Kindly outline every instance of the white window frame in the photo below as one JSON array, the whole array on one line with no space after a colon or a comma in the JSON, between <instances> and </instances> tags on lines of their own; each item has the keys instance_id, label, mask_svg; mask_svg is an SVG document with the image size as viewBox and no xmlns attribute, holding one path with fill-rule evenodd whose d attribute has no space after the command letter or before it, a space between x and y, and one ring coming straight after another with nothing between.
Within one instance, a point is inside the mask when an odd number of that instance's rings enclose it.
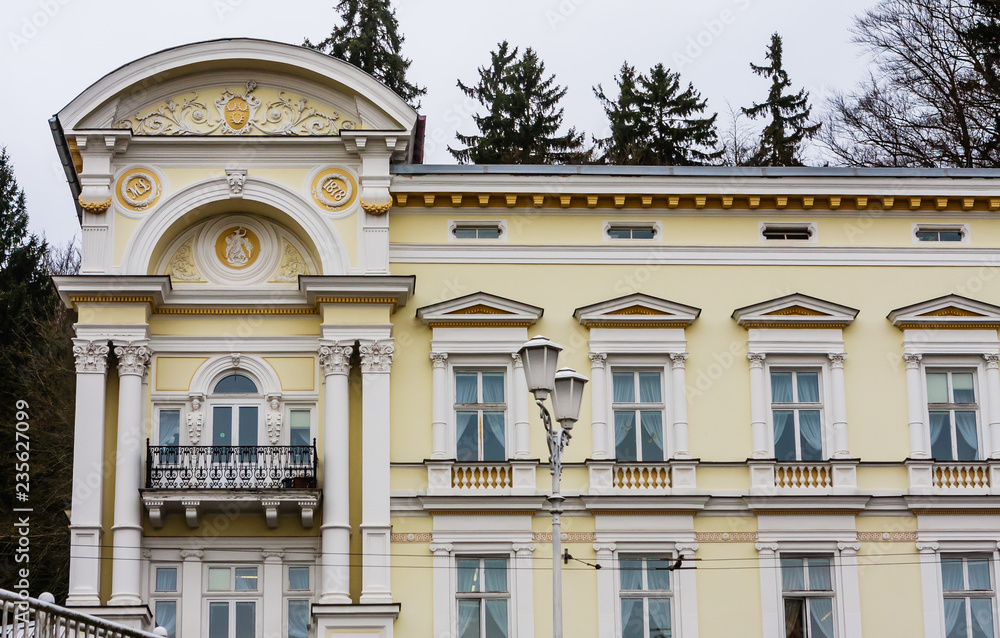
<instances>
[{"instance_id":1,"label":"white window frame","mask_svg":"<svg viewBox=\"0 0 1000 638\"><path fill-rule=\"evenodd\" d=\"M182 402L169 402L165 401L154 403L153 408L155 426L152 428L150 445L160 446L160 413L163 411L179 411L179 433L178 446L190 445L187 432L186 423L186 416L187 408Z\"/></svg>"},{"instance_id":2,"label":"white window frame","mask_svg":"<svg viewBox=\"0 0 1000 638\"><path fill-rule=\"evenodd\" d=\"M674 456L674 439L672 409L672 401L673 395L671 362L669 358L657 355L609 355L606 365L607 401L607 420L609 435L609 449L612 456L618 463L665 463ZM659 409L662 413L662 430L664 458L655 460L621 461L617 460L617 452L615 428L614 372L656 372L660 374L662 407L646 411ZM637 442L637 456L641 456L641 443ZM635 407L634 412L642 411L642 407ZM635 424L639 427L638 417ZM634 388L638 393L638 384ZM639 406L639 403L629 404ZM648 404L657 406L661 404Z\"/></svg>"},{"instance_id":3,"label":"white window frame","mask_svg":"<svg viewBox=\"0 0 1000 638\"><path fill-rule=\"evenodd\" d=\"M818 228L816 222L809 221L805 222L799 221L760 221L758 224L758 238L760 243L795 244L818 243ZM770 239L765 236L765 231L777 229L779 228L809 232L809 239Z\"/></svg>"},{"instance_id":4,"label":"white window frame","mask_svg":"<svg viewBox=\"0 0 1000 638\"><path fill-rule=\"evenodd\" d=\"M991 556L990 573L993 590L993 610L994 636L1000 635L1000 620L998 616L998 582L1000 582L1000 553L997 542L1000 538L993 532L955 532L950 530L924 533L919 534L917 543L920 559L925 638L946 638L943 580L941 565L941 557L949 555L982 555ZM971 520L972 525L965 525L960 521L954 521L954 529L972 529L982 526ZM978 519L978 516L969 516L970 519Z\"/></svg>"},{"instance_id":5,"label":"white window frame","mask_svg":"<svg viewBox=\"0 0 1000 638\"><path fill-rule=\"evenodd\" d=\"M808 599L831 599L832 607L836 610L838 585L834 565L834 556L821 552L810 552L798 554L793 552L783 552L778 560L779 580L781 588L781 607L784 611L786 598L801 599L806 601L803 610L803 622L808 623L810 617ZM806 589L789 591L784 589L784 580L783 567L780 560L787 558L797 559L822 558L829 559L831 582L831 590L813 590L809 589L808 574L808 564L804 564L803 571L806 579L804 585ZM782 635L787 635L787 628L785 624L785 614L781 616L782 627ZM834 614L834 638L839 637L836 619L836 614ZM823 638L809 635L806 638ZM833 595L826 595L828 591ZM808 635L808 629L805 630Z\"/></svg>"},{"instance_id":6,"label":"white window frame","mask_svg":"<svg viewBox=\"0 0 1000 638\"><path fill-rule=\"evenodd\" d=\"M918 245L938 247L949 246L959 246L971 244L971 231L969 223L912 223L912 230L911 237L913 245ZM920 232L960 232L962 237L960 241L922 241L916 236Z\"/></svg>"},{"instance_id":7,"label":"white window frame","mask_svg":"<svg viewBox=\"0 0 1000 638\"><path fill-rule=\"evenodd\" d=\"M808 371L817 370L820 376L821 428L823 447L822 460L805 462L822 463L830 460L834 444L832 427L833 421L831 362L828 355L804 354L769 354L765 360L764 379L765 404L767 408L767 433L768 447L771 458L775 458L774 423L771 378L772 371L778 372L789 371ZM788 461L788 463L796 463L804 461Z\"/></svg>"},{"instance_id":8,"label":"white window frame","mask_svg":"<svg viewBox=\"0 0 1000 638\"><path fill-rule=\"evenodd\" d=\"M289 603L293 601L306 601L310 606L314 599L314 592L319 569L315 564L305 563L284 563L282 567L282 598L281 625L282 635L287 635L289 619ZM309 572L309 579L308 588L304 590L290 589L290 568L307 568ZM311 615L307 620L307 631L312 628Z\"/></svg>"},{"instance_id":9,"label":"white window frame","mask_svg":"<svg viewBox=\"0 0 1000 638\"><path fill-rule=\"evenodd\" d=\"M987 425L993 417L989 409L992 392L1000 391L998 388L990 388L986 380L986 363L982 354L972 355L927 354L922 356L920 363L920 403L922 410L923 425L922 430L924 449L930 458L932 453L930 431L930 407L927 386L927 372L968 370L974 372L974 386L978 405L977 424L980 445L979 456L981 461L988 458L993 445L990 429Z\"/></svg>"},{"instance_id":10,"label":"white window frame","mask_svg":"<svg viewBox=\"0 0 1000 638\"><path fill-rule=\"evenodd\" d=\"M214 419L216 407L231 407L233 418L231 429L231 433L236 435L237 441L236 445L246 445L238 440L239 423L238 410L242 407L257 407L257 447L267 446L266 415L270 408L260 380L246 371L237 369L228 371L215 377L210 385L210 394L206 395L203 409L205 413L205 423L202 435L202 445L213 446L215 438L215 424ZM214 393L215 386L223 379L234 375L245 376L253 382L259 392L252 394Z\"/></svg>"},{"instance_id":11,"label":"white window frame","mask_svg":"<svg viewBox=\"0 0 1000 638\"><path fill-rule=\"evenodd\" d=\"M513 628L514 620L512 612L513 590L512 579L514 575L512 562L514 558L507 554L455 554L453 558L456 568L456 587L454 593L454 615L456 619L455 636L459 635L457 621L459 617L458 609L460 600L477 600L481 602L480 611L480 635L485 635L485 621L486 615L485 600L505 600L508 604L507 618L508 622L507 633L508 638L514 638ZM464 560L478 560L485 570L485 560L506 560L506 578L507 590L503 592L477 592L473 595L467 592L461 592L457 590L457 575L458 563Z\"/></svg>"},{"instance_id":12,"label":"white window frame","mask_svg":"<svg viewBox=\"0 0 1000 638\"><path fill-rule=\"evenodd\" d=\"M255 638L261 638L263 629L264 589L264 565L257 563L227 563L203 563L202 586L202 626L203 636L209 636L209 615L210 603L229 602L230 622L229 626L231 638L245 638L241 636L235 636L235 616L236 612L235 603L240 602L255 602ZM239 591L235 589L236 569L257 568L257 589L250 591ZM226 568L230 570L230 590L209 590L209 577L210 569Z\"/></svg>"},{"instance_id":13,"label":"white window frame","mask_svg":"<svg viewBox=\"0 0 1000 638\"><path fill-rule=\"evenodd\" d=\"M980 366L978 361L975 365L958 365L938 366L933 363L924 365L922 372L923 393L926 400L924 405L925 409L927 445L928 452L933 458L933 452L931 448L930 417L930 412L949 412L950 418L953 456L957 456L957 424L953 414L957 411L974 411L955 407L962 405L975 405L977 436L977 459L968 462L985 461L989 453L984 453L988 428L984 427L983 418L983 403L982 382L985 371L984 366ZM952 373L964 373L973 373L973 389L976 400L975 404L961 404L949 403L932 405L945 406L952 406L933 410L929 401L928 374L939 373L947 373L949 393L953 396L952 383ZM950 460L936 459L945 462L963 462L956 459Z\"/></svg>"},{"instance_id":14,"label":"white window frame","mask_svg":"<svg viewBox=\"0 0 1000 638\"><path fill-rule=\"evenodd\" d=\"M313 441L317 439L318 427L318 421L316 403L290 401L281 406L282 420L282 435L279 444L284 445L291 445L291 413L294 411L309 411L310 432L308 439L309 445L313 445Z\"/></svg>"},{"instance_id":15,"label":"white window frame","mask_svg":"<svg viewBox=\"0 0 1000 638\"><path fill-rule=\"evenodd\" d=\"M513 456L513 427L514 401L526 401L528 397L515 397L513 391L513 359L510 354L451 354L447 360L448 388L448 410L449 449L457 460L457 445L456 372L475 371L479 372L502 371L504 375L504 388L506 403L504 426L505 460L496 463L507 463ZM455 461L459 463L466 463L466 461Z\"/></svg>"},{"instance_id":16,"label":"white window frame","mask_svg":"<svg viewBox=\"0 0 1000 638\"><path fill-rule=\"evenodd\" d=\"M857 553L860 547L856 539L856 532L841 534L841 540L832 540L835 534L831 534L831 540L794 540L796 533L791 531L776 539L771 538L775 533L759 533L760 540L757 545L759 556L763 626L763 636L784 636L784 597L780 561L783 555L797 557L813 555L831 557L831 579L833 590L834 638L861 638L860 609L860 597ZM839 523L831 521L830 529L835 529Z\"/></svg>"},{"instance_id":17,"label":"white window frame","mask_svg":"<svg viewBox=\"0 0 1000 638\"><path fill-rule=\"evenodd\" d=\"M179 635L182 629L183 599L183 565L179 563L152 563L149 570L149 603L155 622L156 606L157 602L175 602L175 635ZM176 589L172 591L160 591L156 589L156 571L161 568L174 569L176 573Z\"/></svg>"},{"instance_id":18,"label":"white window frame","mask_svg":"<svg viewBox=\"0 0 1000 638\"><path fill-rule=\"evenodd\" d=\"M507 242L508 234L507 219L495 219L493 220L448 220L448 238L449 242L469 243L486 242ZM495 228L499 230L499 238L462 238L456 237L455 232L460 229L465 229L468 228Z\"/></svg>"},{"instance_id":19,"label":"white window frame","mask_svg":"<svg viewBox=\"0 0 1000 638\"><path fill-rule=\"evenodd\" d=\"M623 599L639 599L643 601L644 618L648 620L648 614L644 613L648 610L647 600L651 598L660 599L666 598L670 605L671 633L676 633L674 629L677 622L677 611L675 597L677 581L676 577L677 571L669 571L670 590L622 590L621 585L621 561L630 559L635 560L663 559L672 562L676 561L676 555L668 552L653 553L649 552L637 553L619 552L616 558L616 588L617 592L616 611L616 625L619 636L624 630L624 619L622 618L621 605ZM649 638L648 628L644 627L644 638ZM647 574L644 568L642 575L643 581L647 580ZM648 623L645 619L644 625Z\"/></svg>"},{"instance_id":20,"label":"white window frame","mask_svg":"<svg viewBox=\"0 0 1000 638\"><path fill-rule=\"evenodd\" d=\"M605 220L603 224L602 236L604 241L608 242L623 243L663 243L662 222L657 220L635 221L631 221ZM610 231L616 228L621 228L651 230L653 231L653 238L649 239L641 238L620 238L611 236Z\"/></svg>"},{"instance_id":21,"label":"white window frame","mask_svg":"<svg viewBox=\"0 0 1000 638\"><path fill-rule=\"evenodd\" d=\"M247 638L236 634L236 604L252 602L255 606L255 638L261 638L263 625L263 597L240 597L212 595L203 599L203 636L209 636L210 616L210 607L212 603L227 603L229 607L229 638Z\"/></svg>"}]
</instances>

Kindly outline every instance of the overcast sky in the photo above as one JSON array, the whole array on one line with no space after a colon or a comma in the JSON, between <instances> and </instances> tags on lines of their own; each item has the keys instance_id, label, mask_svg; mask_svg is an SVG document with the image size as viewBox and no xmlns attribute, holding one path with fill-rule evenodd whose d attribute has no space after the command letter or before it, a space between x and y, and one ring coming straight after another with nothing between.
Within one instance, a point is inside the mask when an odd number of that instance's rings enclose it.
<instances>
[{"instance_id":1,"label":"overcast sky","mask_svg":"<svg viewBox=\"0 0 1000 638\"><path fill-rule=\"evenodd\" d=\"M607 89L624 59L643 70L660 61L679 72L707 97L711 111L725 112L727 100L737 107L765 98L768 82L751 74L747 61L761 62L772 31L784 35L786 66L796 86L810 89L814 105L821 105L829 91L850 88L867 71L867 60L850 40L852 18L878 2L872 0L459 0L396 0L397 16L406 39L403 52L413 60L409 78L429 88L420 112L428 117L426 163L453 163L445 147L453 143L455 130L476 133L469 117L472 107L455 86L456 78L472 84L494 45L506 38L515 46L535 48L559 83L570 88L564 103L567 124L601 137L608 126L590 87L602 82ZM164 3L137 3L125 0L4 0L0 16L0 79L5 88L0 104L0 140L14 160L17 178L27 194L32 230L62 244L80 233L74 210L48 128L47 119L104 74L139 57L179 44L226 37L255 37L295 43L325 38L335 21L334 0L174 0Z\"/></svg>"}]
</instances>

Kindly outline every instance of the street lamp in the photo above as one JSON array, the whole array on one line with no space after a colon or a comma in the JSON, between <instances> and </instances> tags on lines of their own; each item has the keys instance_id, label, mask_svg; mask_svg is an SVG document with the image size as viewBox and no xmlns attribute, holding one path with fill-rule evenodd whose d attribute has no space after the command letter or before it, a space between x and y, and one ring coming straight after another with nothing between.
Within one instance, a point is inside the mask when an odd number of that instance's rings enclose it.
<instances>
[{"instance_id":1,"label":"street lamp","mask_svg":"<svg viewBox=\"0 0 1000 638\"><path fill-rule=\"evenodd\" d=\"M579 417L583 388L588 381L586 377L569 368L557 369L558 357L562 347L541 336L536 336L523 345L519 352L524 368L528 389L532 393L539 408L546 431L549 454L550 471L552 475L552 494L548 497L552 519L553 567L553 638L562 638L562 583L561 516L564 500L560 490L562 467L562 454L571 437L572 428ZM560 425L553 425L553 419L544 401L551 394L554 418Z\"/></svg>"}]
</instances>

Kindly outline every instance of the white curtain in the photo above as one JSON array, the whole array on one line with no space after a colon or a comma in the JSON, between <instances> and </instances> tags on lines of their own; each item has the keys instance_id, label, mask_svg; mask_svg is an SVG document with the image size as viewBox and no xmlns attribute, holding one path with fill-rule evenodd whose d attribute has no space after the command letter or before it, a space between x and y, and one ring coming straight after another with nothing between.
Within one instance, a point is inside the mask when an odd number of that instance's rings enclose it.
<instances>
[{"instance_id":1,"label":"white curtain","mask_svg":"<svg viewBox=\"0 0 1000 638\"><path fill-rule=\"evenodd\" d=\"M637 599L621 598L622 618L622 638L644 638L643 599Z\"/></svg>"},{"instance_id":2,"label":"white curtain","mask_svg":"<svg viewBox=\"0 0 1000 638\"><path fill-rule=\"evenodd\" d=\"M799 558L781 558L780 562L781 566L781 570L783 591L801 591L805 590L805 581L803 565L805 559Z\"/></svg>"},{"instance_id":3,"label":"white curtain","mask_svg":"<svg viewBox=\"0 0 1000 638\"><path fill-rule=\"evenodd\" d=\"M662 413L658 412L649 412L645 411L641 413L641 423L644 435L642 439L643 446L642 455L642 460L647 462L664 461L664 448L662 432Z\"/></svg>"},{"instance_id":4,"label":"white curtain","mask_svg":"<svg viewBox=\"0 0 1000 638\"><path fill-rule=\"evenodd\" d=\"M963 562L961 558L942 558L941 563L943 591L958 591L966 589L964 582L963 566Z\"/></svg>"},{"instance_id":5,"label":"white curtain","mask_svg":"<svg viewBox=\"0 0 1000 638\"><path fill-rule=\"evenodd\" d=\"M616 457L618 461L627 462L637 460L636 440L635 431L635 413L631 411L617 411L614 413L615 421L615 439Z\"/></svg>"},{"instance_id":6,"label":"white curtain","mask_svg":"<svg viewBox=\"0 0 1000 638\"><path fill-rule=\"evenodd\" d=\"M794 415L793 411L774 411L773 416L774 438L774 448L775 458L779 461L792 461L796 460L796 456L794 430Z\"/></svg>"},{"instance_id":7,"label":"white curtain","mask_svg":"<svg viewBox=\"0 0 1000 638\"><path fill-rule=\"evenodd\" d=\"M504 559L488 559L484 561L485 571L485 581L484 583L486 592L507 592L507 561Z\"/></svg>"},{"instance_id":8,"label":"white curtain","mask_svg":"<svg viewBox=\"0 0 1000 638\"><path fill-rule=\"evenodd\" d=\"M630 371L629 373L613 373L613 402L618 403L631 403L635 402L634 376Z\"/></svg>"},{"instance_id":9,"label":"white curtain","mask_svg":"<svg viewBox=\"0 0 1000 638\"><path fill-rule=\"evenodd\" d=\"M650 373L639 373L639 378L640 402L645 403L658 403L662 402L662 395L660 374L655 372Z\"/></svg>"},{"instance_id":10,"label":"white curtain","mask_svg":"<svg viewBox=\"0 0 1000 638\"><path fill-rule=\"evenodd\" d=\"M179 418L180 414L178 410L163 410L159 412L159 445L164 446L179 446L180 423Z\"/></svg>"},{"instance_id":11,"label":"white curtain","mask_svg":"<svg viewBox=\"0 0 1000 638\"><path fill-rule=\"evenodd\" d=\"M159 592L172 592L177 591L177 568L156 568L156 579L155 590Z\"/></svg>"},{"instance_id":12,"label":"white curtain","mask_svg":"<svg viewBox=\"0 0 1000 638\"><path fill-rule=\"evenodd\" d=\"M969 580L969 590L991 590L990 565L990 559L985 557L983 558L968 558L967 561Z\"/></svg>"},{"instance_id":13,"label":"white curtain","mask_svg":"<svg viewBox=\"0 0 1000 638\"><path fill-rule=\"evenodd\" d=\"M506 461L505 436L504 412L483 412L483 445L484 461Z\"/></svg>"},{"instance_id":14,"label":"white curtain","mask_svg":"<svg viewBox=\"0 0 1000 638\"><path fill-rule=\"evenodd\" d=\"M288 571L289 581L289 590L309 590L309 567L290 567Z\"/></svg>"},{"instance_id":15,"label":"white curtain","mask_svg":"<svg viewBox=\"0 0 1000 638\"><path fill-rule=\"evenodd\" d=\"M670 589L670 572L668 569L673 561L666 559L647 559L647 570L646 574L647 578L647 590L665 591Z\"/></svg>"},{"instance_id":16,"label":"white curtain","mask_svg":"<svg viewBox=\"0 0 1000 638\"><path fill-rule=\"evenodd\" d=\"M471 560L457 560L457 592L472 592L481 591L480 585L479 562L476 558Z\"/></svg>"},{"instance_id":17,"label":"white curtain","mask_svg":"<svg viewBox=\"0 0 1000 638\"><path fill-rule=\"evenodd\" d=\"M808 601L809 612L810 638L833 638L833 610L832 599L826 598L813 598Z\"/></svg>"},{"instance_id":18,"label":"white curtain","mask_svg":"<svg viewBox=\"0 0 1000 638\"><path fill-rule=\"evenodd\" d=\"M972 634L973 638L993 638L992 600L988 599L974 599L970 600L971 606L972 628Z\"/></svg>"},{"instance_id":19,"label":"white curtain","mask_svg":"<svg viewBox=\"0 0 1000 638\"><path fill-rule=\"evenodd\" d=\"M456 385L456 403L465 404L478 403L477 373L464 373L458 372L455 377Z\"/></svg>"},{"instance_id":20,"label":"white curtain","mask_svg":"<svg viewBox=\"0 0 1000 638\"><path fill-rule=\"evenodd\" d=\"M945 598L944 603L946 638L967 638L968 634L966 623L965 603L965 599L961 598L951 599Z\"/></svg>"},{"instance_id":21,"label":"white curtain","mask_svg":"<svg viewBox=\"0 0 1000 638\"><path fill-rule=\"evenodd\" d=\"M176 601L157 601L155 604L155 625L166 629L168 638L175 638L176 632Z\"/></svg>"},{"instance_id":22,"label":"white curtain","mask_svg":"<svg viewBox=\"0 0 1000 638\"><path fill-rule=\"evenodd\" d=\"M931 452L934 459L941 461L946 461L953 460L950 421L950 412L929 412L929 424L931 444Z\"/></svg>"},{"instance_id":23,"label":"white curtain","mask_svg":"<svg viewBox=\"0 0 1000 638\"><path fill-rule=\"evenodd\" d=\"M288 603L288 638L308 638L309 607L309 601L303 600L290 600Z\"/></svg>"},{"instance_id":24,"label":"white curtain","mask_svg":"<svg viewBox=\"0 0 1000 638\"><path fill-rule=\"evenodd\" d=\"M670 603L669 599L648 599L649 619L649 638L671 638L671 616Z\"/></svg>"},{"instance_id":25,"label":"white curtain","mask_svg":"<svg viewBox=\"0 0 1000 638\"><path fill-rule=\"evenodd\" d=\"M642 590L642 561L638 559L619 559L620 589L626 591L635 591Z\"/></svg>"},{"instance_id":26,"label":"white curtain","mask_svg":"<svg viewBox=\"0 0 1000 638\"><path fill-rule=\"evenodd\" d=\"M478 412L459 412L456 414L457 422L457 442L456 459L459 461L479 461L478 416Z\"/></svg>"},{"instance_id":27,"label":"white curtain","mask_svg":"<svg viewBox=\"0 0 1000 638\"><path fill-rule=\"evenodd\" d=\"M458 620L459 638L480 638L480 600L458 600Z\"/></svg>"},{"instance_id":28,"label":"white curtain","mask_svg":"<svg viewBox=\"0 0 1000 638\"><path fill-rule=\"evenodd\" d=\"M788 372L771 372L772 403L789 403L793 402L792 378L792 373Z\"/></svg>"},{"instance_id":29,"label":"white curtain","mask_svg":"<svg viewBox=\"0 0 1000 638\"><path fill-rule=\"evenodd\" d=\"M483 403L504 403L504 377L503 373L482 373L483 397Z\"/></svg>"},{"instance_id":30,"label":"white curtain","mask_svg":"<svg viewBox=\"0 0 1000 638\"><path fill-rule=\"evenodd\" d=\"M801 460L806 461L822 460L822 432L820 420L820 412L809 410L799 410L799 424L801 439Z\"/></svg>"},{"instance_id":31,"label":"white curtain","mask_svg":"<svg viewBox=\"0 0 1000 638\"><path fill-rule=\"evenodd\" d=\"M832 584L830 568L830 559L823 557L811 557L806 560L808 568L809 578L809 589L815 591L832 590Z\"/></svg>"},{"instance_id":32,"label":"white curtain","mask_svg":"<svg viewBox=\"0 0 1000 638\"><path fill-rule=\"evenodd\" d=\"M485 601L486 618L485 619L485 638L507 638L508 632L508 611L507 600L496 599Z\"/></svg>"},{"instance_id":33,"label":"white curtain","mask_svg":"<svg viewBox=\"0 0 1000 638\"><path fill-rule=\"evenodd\" d=\"M955 413L958 449L957 460L979 460L978 437L978 432L975 412L957 411Z\"/></svg>"},{"instance_id":34,"label":"white curtain","mask_svg":"<svg viewBox=\"0 0 1000 638\"><path fill-rule=\"evenodd\" d=\"M819 394L818 373L814 372L799 372L797 375L798 399L798 403L814 403L819 402Z\"/></svg>"}]
</instances>

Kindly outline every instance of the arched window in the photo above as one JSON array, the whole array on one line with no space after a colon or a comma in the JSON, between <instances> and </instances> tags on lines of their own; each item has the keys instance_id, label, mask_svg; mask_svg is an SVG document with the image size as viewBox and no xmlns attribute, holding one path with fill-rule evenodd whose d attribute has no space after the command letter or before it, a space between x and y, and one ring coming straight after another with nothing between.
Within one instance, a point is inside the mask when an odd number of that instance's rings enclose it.
<instances>
[{"instance_id":1,"label":"arched window","mask_svg":"<svg viewBox=\"0 0 1000 638\"><path fill-rule=\"evenodd\" d=\"M259 392L257 384L247 376L240 374L231 374L222 378L215 384L213 392L209 399L211 410L211 446L228 446L255 447L260 445L261 417L264 405L264 398Z\"/></svg>"},{"instance_id":2,"label":"arched window","mask_svg":"<svg viewBox=\"0 0 1000 638\"><path fill-rule=\"evenodd\" d=\"M222 378L216 385L213 391L216 394L258 394L258 389L255 383L249 378L243 375L238 374L234 374Z\"/></svg>"}]
</instances>

